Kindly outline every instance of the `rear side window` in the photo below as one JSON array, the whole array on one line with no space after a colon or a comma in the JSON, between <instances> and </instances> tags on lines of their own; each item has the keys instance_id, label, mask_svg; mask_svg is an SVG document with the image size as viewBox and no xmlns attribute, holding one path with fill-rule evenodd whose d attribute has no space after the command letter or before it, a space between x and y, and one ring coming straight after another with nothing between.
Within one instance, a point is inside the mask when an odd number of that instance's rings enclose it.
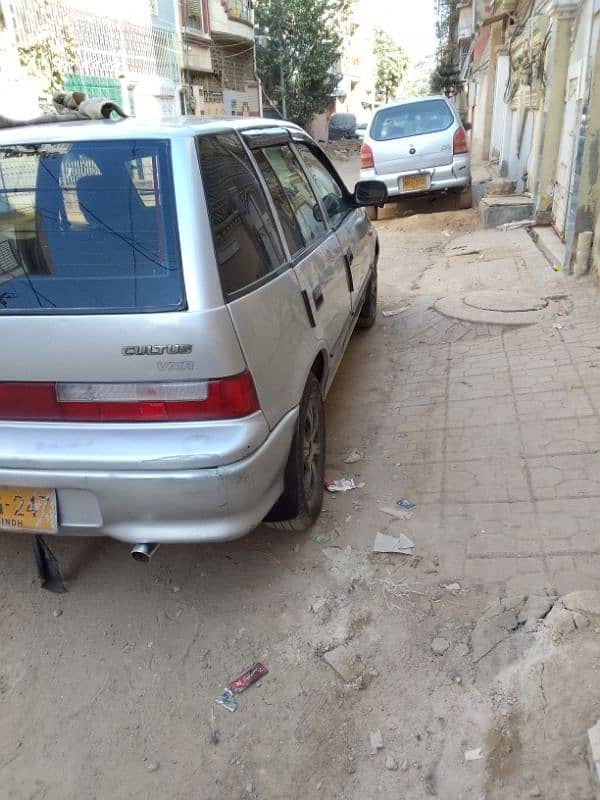
<instances>
[{"instance_id":1,"label":"rear side window","mask_svg":"<svg viewBox=\"0 0 600 800\"><path fill-rule=\"evenodd\" d=\"M279 216L290 251L292 255L321 238L326 229L317 199L300 164L289 146L284 145L264 148L253 153L264 176Z\"/></svg>"},{"instance_id":2,"label":"rear side window","mask_svg":"<svg viewBox=\"0 0 600 800\"><path fill-rule=\"evenodd\" d=\"M169 142L158 140L122 140L0 146L0 313L121 312L170 311L185 307L178 240Z\"/></svg>"},{"instance_id":3,"label":"rear side window","mask_svg":"<svg viewBox=\"0 0 600 800\"><path fill-rule=\"evenodd\" d=\"M451 126L454 121L454 117L447 103L441 99L429 100L389 107L376 112L371 126L370 137L378 141L382 141L432 133L444 130Z\"/></svg>"},{"instance_id":4,"label":"rear side window","mask_svg":"<svg viewBox=\"0 0 600 800\"><path fill-rule=\"evenodd\" d=\"M224 293L230 295L244 289L279 267L285 260L281 242L263 190L249 158L239 140L235 134L220 134L199 137L198 144L202 174L216 254Z\"/></svg>"}]
</instances>

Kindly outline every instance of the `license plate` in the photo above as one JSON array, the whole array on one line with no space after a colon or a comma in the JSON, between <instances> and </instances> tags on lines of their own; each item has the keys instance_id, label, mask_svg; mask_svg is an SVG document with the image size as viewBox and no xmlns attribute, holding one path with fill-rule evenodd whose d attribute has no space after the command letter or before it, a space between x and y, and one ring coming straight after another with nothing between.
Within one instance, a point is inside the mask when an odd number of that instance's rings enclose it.
<instances>
[{"instance_id":1,"label":"license plate","mask_svg":"<svg viewBox=\"0 0 600 800\"><path fill-rule=\"evenodd\" d=\"M402 182L403 190L406 191L418 190L427 188L427 179L426 175L413 175L409 176L402 177Z\"/></svg>"},{"instance_id":2,"label":"license plate","mask_svg":"<svg viewBox=\"0 0 600 800\"><path fill-rule=\"evenodd\" d=\"M57 508L56 493L55 489L24 487L12 487L0 486L0 531L51 533L56 533L58 528L57 519Z\"/></svg>"}]
</instances>

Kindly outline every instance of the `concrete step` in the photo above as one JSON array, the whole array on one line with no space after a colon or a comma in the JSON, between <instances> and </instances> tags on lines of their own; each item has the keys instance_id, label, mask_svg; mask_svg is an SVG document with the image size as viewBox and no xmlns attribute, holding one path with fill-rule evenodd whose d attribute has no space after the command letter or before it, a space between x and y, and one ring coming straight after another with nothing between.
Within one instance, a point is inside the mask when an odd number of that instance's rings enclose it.
<instances>
[{"instance_id":1,"label":"concrete step","mask_svg":"<svg viewBox=\"0 0 600 800\"><path fill-rule=\"evenodd\" d=\"M534 212L533 199L527 194L512 194L510 195L486 196L482 198L479 204L481 223L484 228L494 228L506 223L521 221L533 218Z\"/></svg>"},{"instance_id":2,"label":"concrete step","mask_svg":"<svg viewBox=\"0 0 600 800\"><path fill-rule=\"evenodd\" d=\"M562 270L566 265L566 247L552 227L548 226L536 226L531 229L530 233L531 237L550 264L554 267L559 266Z\"/></svg>"}]
</instances>

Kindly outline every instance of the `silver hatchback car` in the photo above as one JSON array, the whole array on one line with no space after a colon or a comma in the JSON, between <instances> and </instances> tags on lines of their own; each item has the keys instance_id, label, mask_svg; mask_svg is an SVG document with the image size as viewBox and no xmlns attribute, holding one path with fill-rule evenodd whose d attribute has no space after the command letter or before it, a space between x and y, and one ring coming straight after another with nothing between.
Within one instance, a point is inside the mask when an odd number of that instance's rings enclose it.
<instances>
[{"instance_id":1,"label":"silver hatchback car","mask_svg":"<svg viewBox=\"0 0 600 800\"><path fill-rule=\"evenodd\" d=\"M453 191L459 196L459 207L471 207L470 187L471 183L470 160L465 129L455 109L444 95L413 98L394 102L379 108L373 116L362 144L360 157L361 179L379 179L385 183L391 200L411 196Z\"/></svg>"},{"instance_id":2,"label":"silver hatchback car","mask_svg":"<svg viewBox=\"0 0 600 800\"><path fill-rule=\"evenodd\" d=\"M370 327L376 316L378 239L362 207L384 201L386 188L378 182L359 183L351 195L326 156L304 131L290 123L273 124L261 119L200 121L196 119L150 124L130 120L82 121L14 128L0 132L0 334L3 356L0 366L0 530L41 534L106 535L147 548L155 543L227 540L242 536L266 518L294 528L308 527L319 513L322 500L325 454L324 399L355 325Z\"/></svg>"}]
</instances>

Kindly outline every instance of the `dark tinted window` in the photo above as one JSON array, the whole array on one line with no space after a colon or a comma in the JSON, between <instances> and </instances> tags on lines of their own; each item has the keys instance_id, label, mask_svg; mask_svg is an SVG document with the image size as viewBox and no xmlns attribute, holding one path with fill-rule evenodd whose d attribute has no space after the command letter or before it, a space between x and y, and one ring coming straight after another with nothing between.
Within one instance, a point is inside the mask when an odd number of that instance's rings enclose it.
<instances>
[{"instance_id":1,"label":"dark tinted window","mask_svg":"<svg viewBox=\"0 0 600 800\"><path fill-rule=\"evenodd\" d=\"M337 180L307 144L297 144L298 149L309 172L316 186L321 200L326 209L329 220L333 227L337 226L352 207L351 202Z\"/></svg>"},{"instance_id":2,"label":"dark tinted window","mask_svg":"<svg viewBox=\"0 0 600 800\"><path fill-rule=\"evenodd\" d=\"M247 155L236 135L232 134L213 135L198 138L201 167L215 247L224 293L231 294L250 285L281 265L285 260L280 240L263 190Z\"/></svg>"},{"instance_id":3,"label":"dark tinted window","mask_svg":"<svg viewBox=\"0 0 600 800\"><path fill-rule=\"evenodd\" d=\"M268 185L282 225L291 254L293 255L306 246L318 240L327 230L322 218L318 202L303 170L290 147L285 145L266 148L253 152Z\"/></svg>"},{"instance_id":4,"label":"dark tinted window","mask_svg":"<svg viewBox=\"0 0 600 800\"><path fill-rule=\"evenodd\" d=\"M337 113L332 115L329 123L331 127L353 130L356 128L356 115L345 113Z\"/></svg>"},{"instance_id":5,"label":"dark tinted window","mask_svg":"<svg viewBox=\"0 0 600 800\"><path fill-rule=\"evenodd\" d=\"M172 310L183 307L183 293L168 141L123 140L0 146L0 313L66 311L139 311Z\"/></svg>"},{"instance_id":6,"label":"dark tinted window","mask_svg":"<svg viewBox=\"0 0 600 800\"><path fill-rule=\"evenodd\" d=\"M445 101L441 99L433 99L411 103L408 103L379 110L374 117L370 133L371 138L381 141L425 134L444 130L451 126L454 120L453 114Z\"/></svg>"}]
</instances>

